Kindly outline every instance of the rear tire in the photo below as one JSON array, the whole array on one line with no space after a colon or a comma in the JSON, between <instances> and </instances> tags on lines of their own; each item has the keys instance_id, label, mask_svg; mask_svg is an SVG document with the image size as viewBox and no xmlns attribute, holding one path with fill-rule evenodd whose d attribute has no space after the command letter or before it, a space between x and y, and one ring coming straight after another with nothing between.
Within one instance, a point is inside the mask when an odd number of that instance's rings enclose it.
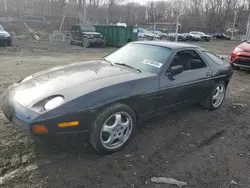
<instances>
[{"instance_id":1,"label":"rear tire","mask_svg":"<svg viewBox=\"0 0 250 188\"><path fill-rule=\"evenodd\" d=\"M93 148L99 153L106 154L116 152L122 149L126 146L133 136L135 132L136 126L136 118L135 114L131 108L125 104L117 103L118 104L113 104L103 109L97 116L93 123L91 128L89 141Z\"/></svg>"},{"instance_id":2,"label":"rear tire","mask_svg":"<svg viewBox=\"0 0 250 188\"><path fill-rule=\"evenodd\" d=\"M71 35L68 35L66 40L68 41L66 42L70 45L73 45L73 40Z\"/></svg>"},{"instance_id":3,"label":"rear tire","mask_svg":"<svg viewBox=\"0 0 250 188\"><path fill-rule=\"evenodd\" d=\"M215 110L221 107L222 104L225 98L226 90L227 87L226 86L225 82L221 81L217 83L210 94L209 95L202 103L201 101L201 106L206 109L211 110Z\"/></svg>"}]
</instances>

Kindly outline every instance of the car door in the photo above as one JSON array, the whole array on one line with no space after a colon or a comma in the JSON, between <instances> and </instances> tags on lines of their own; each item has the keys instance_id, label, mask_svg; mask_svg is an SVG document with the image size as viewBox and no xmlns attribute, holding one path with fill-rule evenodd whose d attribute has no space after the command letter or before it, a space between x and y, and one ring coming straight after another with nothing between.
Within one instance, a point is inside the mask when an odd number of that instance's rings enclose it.
<instances>
[{"instance_id":1,"label":"car door","mask_svg":"<svg viewBox=\"0 0 250 188\"><path fill-rule=\"evenodd\" d=\"M175 108L186 103L190 103L198 101L204 98L209 94L212 89L213 85L212 74L210 67L205 62L203 58L199 55L195 49L187 49L183 50L180 50L175 53L172 60L160 76L159 85L159 93L158 110L165 110L171 108ZM170 67L176 66L177 65L181 65L184 67L184 71L176 75L171 80L166 74L166 73Z\"/></svg>"},{"instance_id":2,"label":"car door","mask_svg":"<svg viewBox=\"0 0 250 188\"><path fill-rule=\"evenodd\" d=\"M81 37L82 35L80 26L76 26L75 31L76 29L75 34L75 36L76 40L81 41Z\"/></svg>"},{"instance_id":3,"label":"car door","mask_svg":"<svg viewBox=\"0 0 250 188\"><path fill-rule=\"evenodd\" d=\"M76 37L76 26L71 26L70 30L72 38L74 39L72 40L77 40Z\"/></svg>"}]
</instances>

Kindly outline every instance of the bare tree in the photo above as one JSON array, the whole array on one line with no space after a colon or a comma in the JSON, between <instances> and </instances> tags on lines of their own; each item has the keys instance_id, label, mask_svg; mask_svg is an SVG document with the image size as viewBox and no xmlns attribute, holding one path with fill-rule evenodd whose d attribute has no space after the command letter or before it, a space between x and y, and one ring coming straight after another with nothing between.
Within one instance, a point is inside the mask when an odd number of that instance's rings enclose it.
<instances>
[{"instance_id":1,"label":"bare tree","mask_svg":"<svg viewBox=\"0 0 250 188\"><path fill-rule=\"evenodd\" d=\"M120 5L121 3L125 1L126 0L108 0L108 16L111 23L113 21L113 17L114 11L117 5Z\"/></svg>"}]
</instances>

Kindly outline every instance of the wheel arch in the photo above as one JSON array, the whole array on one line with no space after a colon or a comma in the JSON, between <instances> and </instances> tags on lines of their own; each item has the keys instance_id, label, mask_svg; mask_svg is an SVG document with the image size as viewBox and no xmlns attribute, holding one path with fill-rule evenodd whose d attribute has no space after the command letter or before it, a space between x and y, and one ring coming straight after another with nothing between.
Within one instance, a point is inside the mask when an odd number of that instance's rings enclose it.
<instances>
[{"instance_id":1,"label":"wheel arch","mask_svg":"<svg viewBox=\"0 0 250 188\"><path fill-rule=\"evenodd\" d=\"M215 78L215 83L222 82L224 82L226 87L226 89L229 83L229 78L217 78L216 80Z\"/></svg>"},{"instance_id":2,"label":"wheel arch","mask_svg":"<svg viewBox=\"0 0 250 188\"><path fill-rule=\"evenodd\" d=\"M87 36L88 35L82 35L81 38L81 40L86 39L88 39Z\"/></svg>"},{"instance_id":3,"label":"wheel arch","mask_svg":"<svg viewBox=\"0 0 250 188\"><path fill-rule=\"evenodd\" d=\"M102 110L111 105L116 104L122 104L126 105L132 109L135 114L137 123L139 118L138 108L137 104L133 101L137 100L133 97L134 98L129 98L121 99L107 103L101 106L96 110L96 114L100 113Z\"/></svg>"}]
</instances>

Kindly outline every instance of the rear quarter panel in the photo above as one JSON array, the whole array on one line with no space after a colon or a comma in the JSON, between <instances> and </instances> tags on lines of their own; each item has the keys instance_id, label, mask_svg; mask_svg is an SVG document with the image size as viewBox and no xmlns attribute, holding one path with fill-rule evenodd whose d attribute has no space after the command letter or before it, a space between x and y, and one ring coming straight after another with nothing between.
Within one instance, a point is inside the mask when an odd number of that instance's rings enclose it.
<instances>
[{"instance_id":1,"label":"rear quarter panel","mask_svg":"<svg viewBox=\"0 0 250 188\"><path fill-rule=\"evenodd\" d=\"M212 60L207 56L206 56L202 50L199 50L199 52L207 63L210 66L213 78L215 82L215 83L219 81L224 81L228 84L232 76L233 72L232 68L229 62L224 61L224 64L218 64Z\"/></svg>"}]
</instances>

